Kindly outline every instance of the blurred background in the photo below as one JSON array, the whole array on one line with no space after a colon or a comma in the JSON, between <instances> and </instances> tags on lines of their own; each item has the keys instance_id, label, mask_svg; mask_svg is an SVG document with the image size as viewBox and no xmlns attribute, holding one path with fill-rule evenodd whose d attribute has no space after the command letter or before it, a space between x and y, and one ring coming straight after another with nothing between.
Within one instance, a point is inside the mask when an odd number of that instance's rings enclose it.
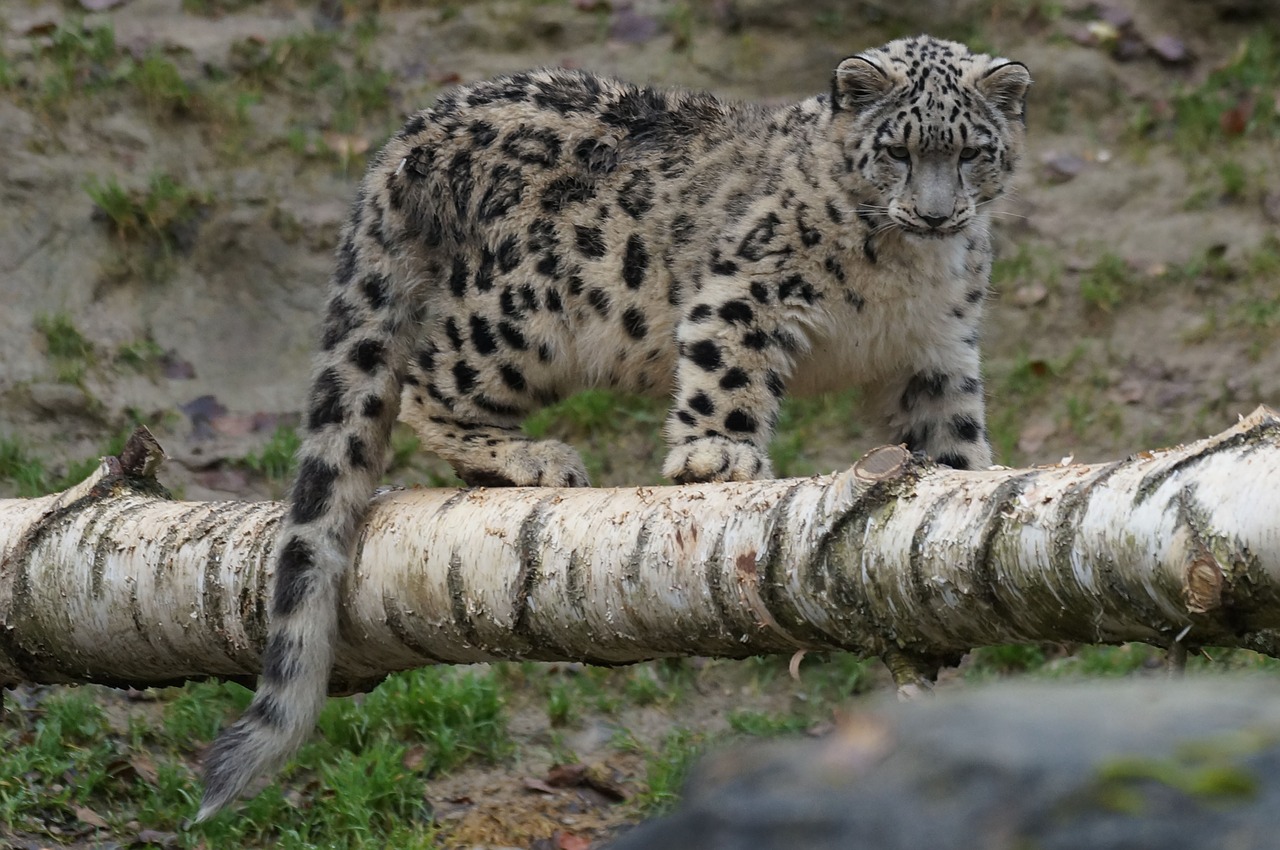
<instances>
[{"instance_id":1,"label":"blurred background","mask_svg":"<svg viewBox=\"0 0 1280 850\"><path fill-rule=\"evenodd\" d=\"M286 483L336 236L367 157L412 113L449 86L531 66L581 67L657 85L706 88L730 98L783 102L824 91L839 59L897 36L926 31L1025 62L1033 71L1029 147L1015 190L995 218L998 252L984 344L992 439L1002 464L1106 460L1215 433L1261 402L1280 406L1280 3L1273 0L959 0L764 2L760 0L523 0L413 3L400 0L5 0L0 22L0 497L39 495L81 478L139 422L155 431L171 458L160 476L181 498L278 498ZM797 683L780 660L667 662L615 671L524 665L407 674L357 704L336 701L326 716L327 739L312 745L286 783L200 833L175 832L191 808L191 766L221 718L245 702L244 689L206 684L162 693L36 688L15 691L0 729L0 839L22 846L129 840L193 846L291 844L581 847L669 803L689 756L722 736L819 732L843 697L885 684L874 663L807 658ZM532 417L526 430L577 444L597 484L659 483L663 403L592 391ZM789 403L772 450L781 476L843 469L868 448L855 393ZM1143 646L1105 650L1057 646L995 648L976 653L948 683L1008 674L1139 673L1160 661ZM455 484L446 465L416 453L416 438L398 431L390 479L402 483ZM1239 653L1215 658L1216 668L1263 663Z\"/></svg>"}]
</instances>

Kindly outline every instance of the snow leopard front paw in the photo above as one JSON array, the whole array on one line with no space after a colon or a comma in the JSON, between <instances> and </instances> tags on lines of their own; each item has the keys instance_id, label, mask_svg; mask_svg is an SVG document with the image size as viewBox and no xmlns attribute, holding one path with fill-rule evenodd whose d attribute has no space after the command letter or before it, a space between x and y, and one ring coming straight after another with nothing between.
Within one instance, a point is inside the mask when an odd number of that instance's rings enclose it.
<instances>
[{"instance_id":1,"label":"snow leopard front paw","mask_svg":"<svg viewBox=\"0 0 1280 850\"><path fill-rule=\"evenodd\" d=\"M668 455L663 468L663 475L681 484L707 482L740 481L772 477L772 469L769 459L759 448L749 443L736 441L723 437L702 437L673 448Z\"/></svg>"},{"instance_id":2,"label":"snow leopard front paw","mask_svg":"<svg viewBox=\"0 0 1280 850\"><path fill-rule=\"evenodd\" d=\"M590 486L589 477L580 456L572 447L555 440L534 441L522 439L511 439L501 442L486 451L475 452L463 461L455 464L456 473L470 486L579 487Z\"/></svg>"}]
</instances>

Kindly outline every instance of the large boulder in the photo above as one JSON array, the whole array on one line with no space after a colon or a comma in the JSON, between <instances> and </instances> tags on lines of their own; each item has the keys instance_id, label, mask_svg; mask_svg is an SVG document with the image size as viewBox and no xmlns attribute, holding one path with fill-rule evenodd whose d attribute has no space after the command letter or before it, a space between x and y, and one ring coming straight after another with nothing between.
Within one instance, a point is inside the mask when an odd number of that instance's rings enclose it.
<instances>
[{"instance_id":1,"label":"large boulder","mask_svg":"<svg viewBox=\"0 0 1280 850\"><path fill-rule=\"evenodd\" d=\"M710 757L692 774L683 803L667 817L640 826L616 842L614 850L791 850L861 850L1027 850L1202 850L1209 847L1248 850L1280 847L1280 688L1271 682L1216 678L1193 681L1156 680L1076 684L1027 683L979 688L904 705L884 702L849 716L829 738L745 747Z\"/></svg>"}]
</instances>

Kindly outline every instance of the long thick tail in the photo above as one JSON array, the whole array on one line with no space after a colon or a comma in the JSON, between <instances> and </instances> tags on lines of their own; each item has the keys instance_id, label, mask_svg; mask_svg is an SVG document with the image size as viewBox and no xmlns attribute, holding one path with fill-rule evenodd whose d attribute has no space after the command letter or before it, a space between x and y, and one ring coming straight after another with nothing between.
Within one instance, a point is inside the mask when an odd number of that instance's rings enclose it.
<instances>
[{"instance_id":1,"label":"long thick tail","mask_svg":"<svg viewBox=\"0 0 1280 850\"><path fill-rule=\"evenodd\" d=\"M435 240L421 238L422 225L407 227L422 216L423 184L402 168L408 127L373 162L343 235L316 369L312 382L290 506L277 542L269 637L262 659L262 674L253 701L239 720L221 732L205 758L205 791L196 821L204 820L235 799L254 778L280 766L309 735L325 702L336 641L339 585L352 557L371 494L383 470L391 429L399 409L399 393L419 317L419 249Z\"/></svg>"}]
</instances>

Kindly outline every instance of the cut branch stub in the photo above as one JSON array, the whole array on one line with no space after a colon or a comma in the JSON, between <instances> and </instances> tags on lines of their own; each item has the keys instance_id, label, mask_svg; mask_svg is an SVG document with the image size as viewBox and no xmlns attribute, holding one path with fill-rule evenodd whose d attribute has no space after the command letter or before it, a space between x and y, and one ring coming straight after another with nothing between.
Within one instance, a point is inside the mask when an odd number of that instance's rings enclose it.
<instances>
[{"instance_id":1,"label":"cut branch stub","mask_svg":"<svg viewBox=\"0 0 1280 850\"><path fill-rule=\"evenodd\" d=\"M871 450L853 466L853 474L861 480L874 482L892 478L903 472L910 461L912 455L902 446L883 446Z\"/></svg>"},{"instance_id":2,"label":"cut branch stub","mask_svg":"<svg viewBox=\"0 0 1280 850\"><path fill-rule=\"evenodd\" d=\"M165 452L158 441L145 425L138 425L127 440L119 457L122 474L134 478L154 479L158 469L165 458Z\"/></svg>"}]
</instances>

